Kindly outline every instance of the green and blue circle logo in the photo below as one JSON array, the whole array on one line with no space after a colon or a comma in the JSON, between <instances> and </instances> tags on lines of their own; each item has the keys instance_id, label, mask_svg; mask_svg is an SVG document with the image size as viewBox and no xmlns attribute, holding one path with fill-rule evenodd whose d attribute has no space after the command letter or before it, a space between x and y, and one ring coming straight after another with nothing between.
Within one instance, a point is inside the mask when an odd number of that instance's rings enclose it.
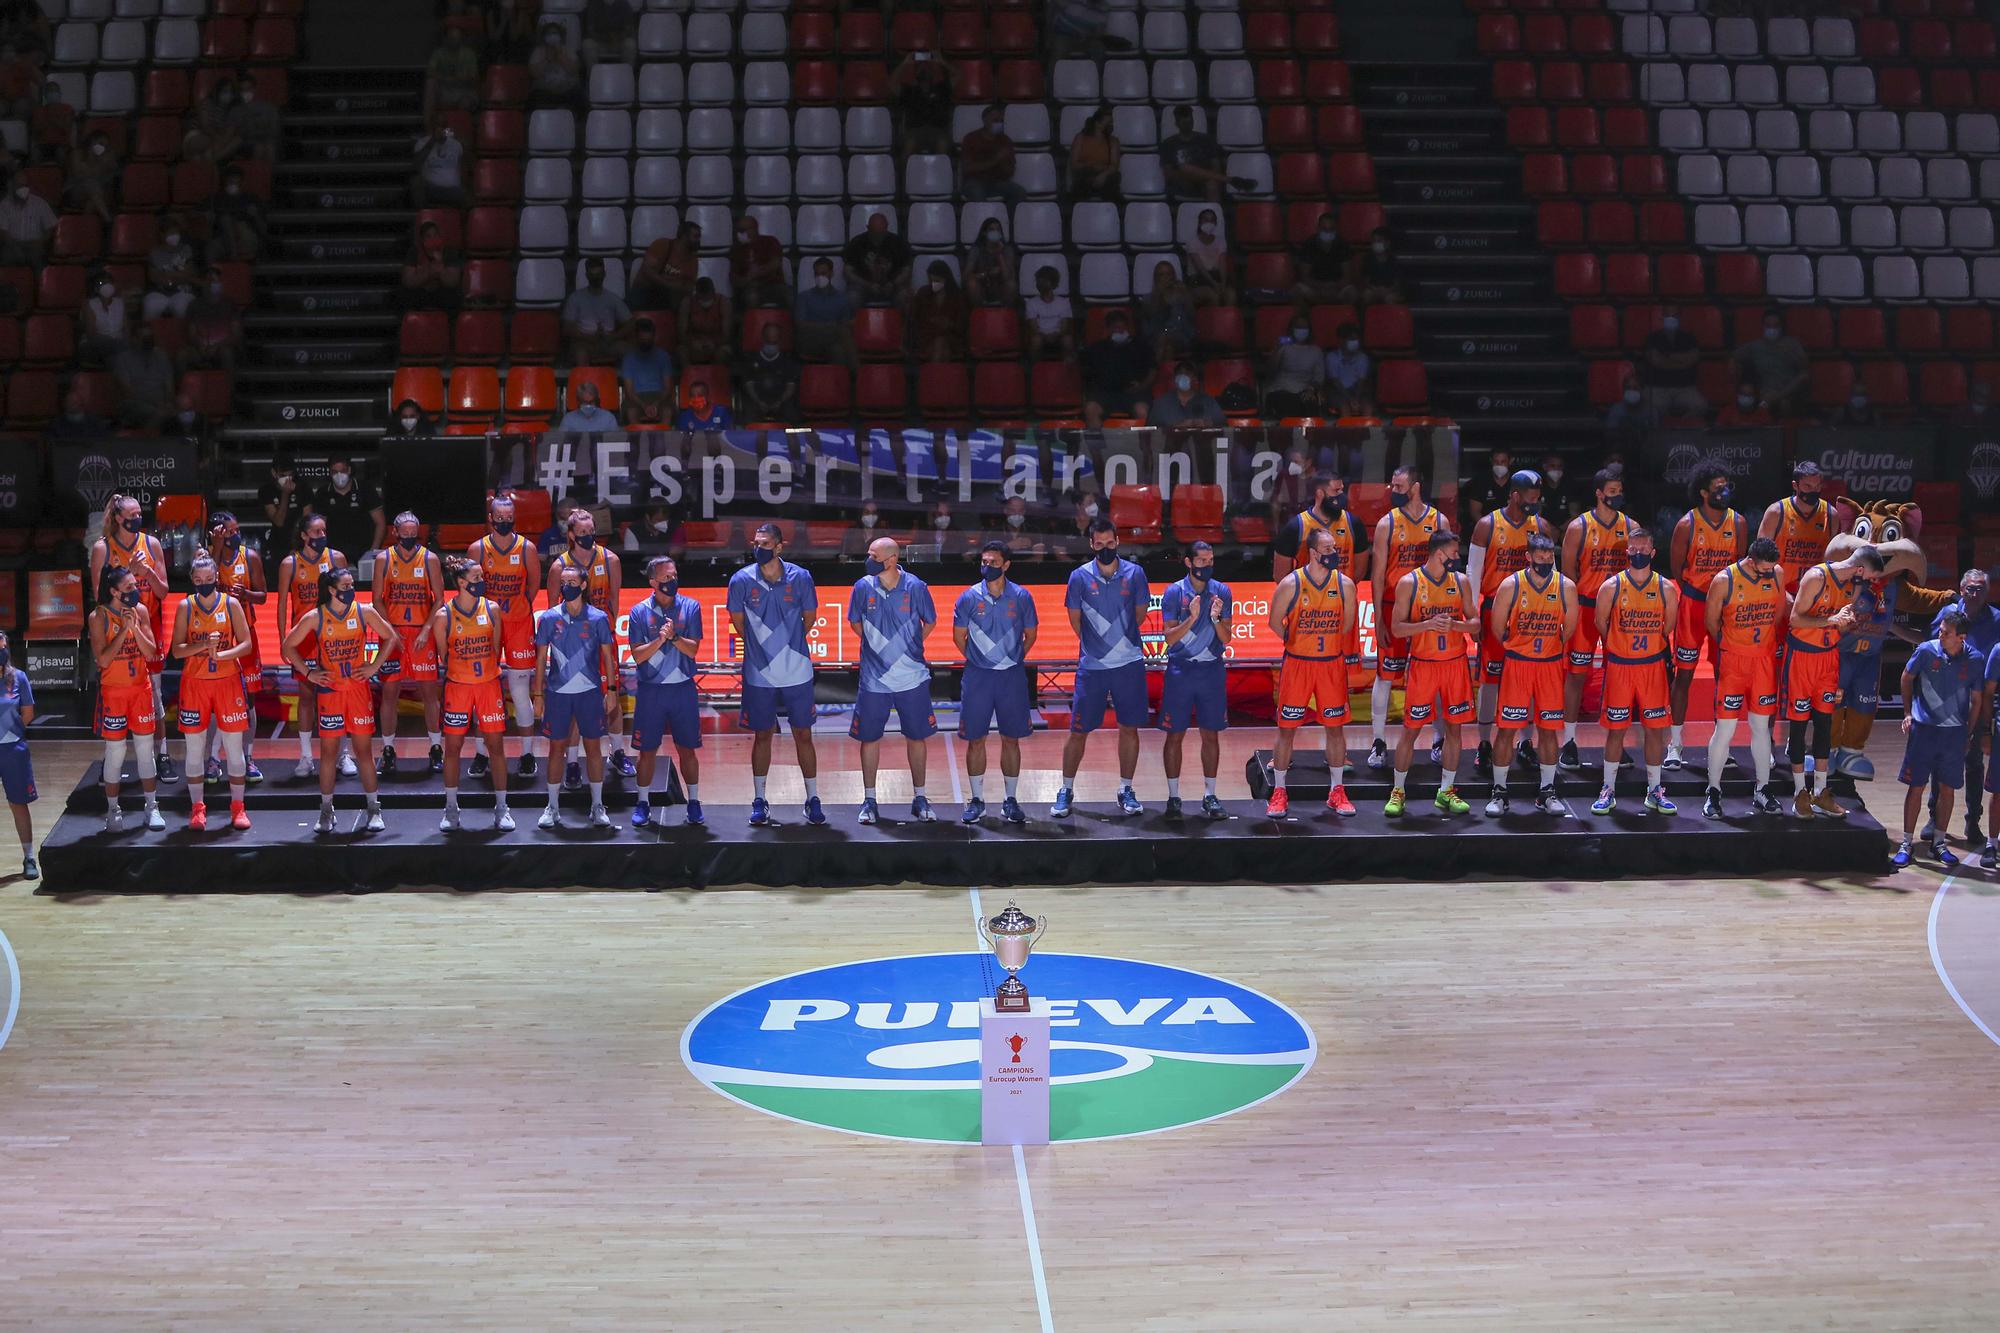
<instances>
[{"instance_id":1,"label":"green and blue circle logo","mask_svg":"<svg viewBox=\"0 0 2000 1333\"><path fill-rule=\"evenodd\" d=\"M697 1078L726 1097L774 1116L857 1134L905 1140L955 1143L979 1141L979 999L992 992L978 952L880 958L803 972L754 985L718 1001L689 1023L682 1040L682 1057ZM1022 978L1052 1009L1051 1139L1085 1141L1153 1133L1221 1118L1277 1095L1302 1077L1317 1056L1314 1035L1288 1007L1260 993L1204 973L1139 961L1037 951Z\"/></svg>"}]
</instances>

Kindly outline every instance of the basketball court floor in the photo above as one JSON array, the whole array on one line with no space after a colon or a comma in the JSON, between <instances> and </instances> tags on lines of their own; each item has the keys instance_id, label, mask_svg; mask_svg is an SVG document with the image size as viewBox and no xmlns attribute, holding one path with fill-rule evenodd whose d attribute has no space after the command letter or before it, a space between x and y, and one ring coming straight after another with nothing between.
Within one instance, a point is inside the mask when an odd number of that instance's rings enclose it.
<instances>
[{"instance_id":1,"label":"basketball court floor","mask_svg":"<svg viewBox=\"0 0 2000 1333\"><path fill-rule=\"evenodd\" d=\"M0 880L0 923L19 967L0 1062L7 1190L0 1194L0 1323L41 1328L1308 1329L1992 1329L2000 1293L2000 886L1973 863L1948 881L1929 864L1878 878L1097 888L322 895L231 895L226 884L166 884L171 896L53 896ZM1188 1012L1167 983L1287 1014L1309 1031L1306 1056L1217 1103L1173 1087L1069 1123L1072 1142L988 1149L835 1108L839 1095L727 1081L705 1026L750 1003L737 1040L820 1022L812 1002L719 1001L778 979L866 960L941 954L976 978L974 919L1013 900L1050 922L1035 975L1105 987L1088 1012L1165 1021ZM96 747L78 743L37 748L44 828ZM748 797L744 741L718 737L707 749L706 802ZM829 803L859 799L853 743L829 734L819 744ZM878 998L877 1027L906 1023L922 994L881 991L856 972L849 998ZM1222 789L1249 817L1242 758L1267 729L1230 732ZM1035 736L1023 796L1048 801L1061 737ZM1109 745L1093 750L1079 799L1108 797ZM1164 797L1152 736L1141 757L1141 797ZM1875 782L1866 798L1893 829L1901 789ZM1873 746L1878 770L1892 775L1898 738L1885 723ZM781 743L774 799L801 795ZM832 974L789 983L793 995L836 990ZM930 790L953 798L940 743ZM908 798L901 773L884 775L884 798ZM1114 959L1161 965L1127 977Z\"/></svg>"}]
</instances>

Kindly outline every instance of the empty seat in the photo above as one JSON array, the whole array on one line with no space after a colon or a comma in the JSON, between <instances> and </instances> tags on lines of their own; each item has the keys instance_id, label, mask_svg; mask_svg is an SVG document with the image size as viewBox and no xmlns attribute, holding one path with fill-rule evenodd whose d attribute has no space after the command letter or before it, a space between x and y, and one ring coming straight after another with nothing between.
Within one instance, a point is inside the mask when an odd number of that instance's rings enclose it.
<instances>
[{"instance_id":1,"label":"empty seat","mask_svg":"<svg viewBox=\"0 0 2000 1333\"><path fill-rule=\"evenodd\" d=\"M1914 258L1902 255L1878 255L1871 260L1872 292L1877 300L1904 301L1917 299L1921 291L1918 267Z\"/></svg>"},{"instance_id":2,"label":"empty seat","mask_svg":"<svg viewBox=\"0 0 2000 1333\"><path fill-rule=\"evenodd\" d=\"M527 200L562 202L569 200L575 192L571 162L560 158L536 158L527 162L523 175L523 194Z\"/></svg>"},{"instance_id":3,"label":"empty seat","mask_svg":"<svg viewBox=\"0 0 2000 1333\"><path fill-rule=\"evenodd\" d=\"M633 66L621 63L601 62L591 67L588 83L589 101L595 106L625 107L634 102L637 93L636 74Z\"/></svg>"},{"instance_id":4,"label":"empty seat","mask_svg":"<svg viewBox=\"0 0 2000 1333\"><path fill-rule=\"evenodd\" d=\"M1715 108L1706 113L1706 146L1718 152L1748 152L1754 144L1749 112L1739 108Z\"/></svg>"},{"instance_id":5,"label":"empty seat","mask_svg":"<svg viewBox=\"0 0 2000 1333\"><path fill-rule=\"evenodd\" d=\"M1954 207L1949 211L1948 228L1950 249L1961 251L1992 250L1995 244L1995 229L1991 212L1986 207Z\"/></svg>"},{"instance_id":6,"label":"empty seat","mask_svg":"<svg viewBox=\"0 0 2000 1333\"><path fill-rule=\"evenodd\" d=\"M1749 204L1742 212L1743 241L1755 249L1778 249L1790 247L1793 242L1792 216L1789 208L1781 204Z\"/></svg>"},{"instance_id":7,"label":"empty seat","mask_svg":"<svg viewBox=\"0 0 2000 1333\"><path fill-rule=\"evenodd\" d=\"M1744 106L1752 108L1774 106L1780 102L1780 78L1776 68L1768 65L1743 65L1736 68L1734 82L1734 98Z\"/></svg>"},{"instance_id":8,"label":"empty seat","mask_svg":"<svg viewBox=\"0 0 2000 1333\"><path fill-rule=\"evenodd\" d=\"M1765 109L1755 113L1755 145L1761 151L1779 153L1795 151L1801 147L1800 127L1796 113L1789 110Z\"/></svg>"},{"instance_id":9,"label":"empty seat","mask_svg":"<svg viewBox=\"0 0 2000 1333\"><path fill-rule=\"evenodd\" d=\"M686 147L694 153L723 153L732 151L736 146L736 125L732 112L725 108L696 108L687 113L685 125Z\"/></svg>"},{"instance_id":10,"label":"empty seat","mask_svg":"<svg viewBox=\"0 0 2000 1333\"><path fill-rule=\"evenodd\" d=\"M1696 64L1687 68L1688 99L1698 106L1729 105L1734 99L1729 67L1718 64Z\"/></svg>"},{"instance_id":11,"label":"empty seat","mask_svg":"<svg viewBox=\"0 0 2000 1333\"><path fill-rule=\"evenodd\" d=\"M1837 199L1868 199L1876 196L1875 165L1873 159L1857 156L1841 156L1830 159L1830 194Z\"/></svg>"},{"instance_id":12,"label":"empty seat","mask_svg":"<svg viewBox=\"0 0 2000 1333\"><path fill-rule=\"evenodd\" d=\"M1782 300L1812 300L1815 289L1812 261L1804 255L1780 254L1769 257L1766 267L1766 291L1772 298Z\"/></svg>"},{"instance_id":13,"label":"empty seat","mask_svg":"<svg viewBox=\"0 0 2000 1333\"><path fill-rule=\"evenodd\" d=\"M582 198L587 203L624 203L632 198L631 170L628 160L622 157L586 158L582 175Z\"/></svg>"},{"instance_id":14,"label":"empty seat","mask_svg":"<svg viewBox=\"0 0 2000 1333\"><path fill-rule=\"evenodd\" d=\"M1930 251L1943 250L1946 245L1946 228L1943 210L1934 204L1907 205L1900 209L1898 217L1898 231L1902 247L1909 250Z\"/></svg>"},{"instance_id":15,"label":"empty seat","mask_svg":"<svg viewBox=\"0 0 2000 1333\"><path fill-rule=\"evenodd\" d=\"M736 165L732 158L719 154L691 156L686 163L684 189L688 198L705 202L725 201L733 198L736 192Z\"/></svg>"},{"instance_id":16,"label":"empty seat","mask_svg":"<svg viewBox=\"0 0 2000 1333\"><path fill-rule=\"evenodd\" d=\"M1784 78L1784 100L1795 107L1811 107L1827 105L1831 101L1830 80L1826 68L1816 65L1797 65L1786 68Z\"/></svg>"},{"instance_id":17,"label":"empty seat","mask_svg":"<svg viewBox=\"0 0 2000 1333\"><path fill-rule=\"evenodd\" d=\"M684 69L678 64L648 62L641 66L638 75L638 98L641 105L652 107L679 107L686 99L686 87Z\"/></svg>"},{"instance_id":18,"label":"empty seat","mask_svg":"<svg viewBox=\"0 0 2000 1333\"><path fill-rule=\"evenodd\" d=\"M585 149L592 154L623 154L631 151L633 142L633 125L630 113L621 109L601 109L593 109L587 117L585 131Z\"/></svg>"},{"instance_id":19,"label":"empty seat","mask_svg":"<svg viewBox=\"0 0 2000 1333\"><path fill-rule=\"evenodd\" d=\"M1956 255L1933 255L1923 259L1921 272L1923 297L1928 300L1941 301L1961 301L1970 299L1972 294L1970 273L1964 258Z\"/></svg>"},{"instance_id":20,"label":"empty seat","mask_svg":"<svg viewBox=\"0 0 2000 1333\"><path fill-rule=\"evenodd\" d=\"M576 148L576 129L574 114L566 109L541 109L531 113L528 126L528 150L531 155L568 155Z\"/></svg>"},{"instance_id":21,"label":"empty seat","mask_svg":"<svg viewBox=\"0 0 2000 1333\"><path fill-rule=\"evenodd\" d=\"M638 159L633 176L633 192L636 199L643 201L676 201L684 195L681 162L677 157L648 157Z\"/></svg>"},{"instance_id":22,"label":"empty seat","mask_svg":"<svg viewBox=\"0 0 2000 1333\"><path fill-rule=\"evenodd\" d=\"M1817 293L1821 299L1855 301L1863 299L1865 294L1862 262L1856 255L1823 255L1816 261L1815 268Z\"/></svg>"},{"instance_id":23,"label":"empty seat","mask_svg":"<svg viewBox=\"0 0 2000 1333\"><path fill-rule=\"evenodd\" d=\"M1853 247L1863 250L1895 250L1899 244L1898 232L1895 212L1890 206L1879 204L1856 205L1850 210L1848 228L1849 242Z\"/></svg>"},{"instance_id":24,"label":"empty seat","mask_svg":"<svg viewBox=\"0 0 2000 1333\"><path fill-rule=\"evenodd\" d=\"M746 199L766 201L788 200L793 196L790 158L771 154L759 154L745 159L743 173L743 194Z\"/></svg>"},{"instance_id":25,"label":"empty seat","mask_svg":"<svg viewBox=\"0 0 2000 1333\"><path fill-rule=\"evenodd\" d=\"M1742 220L1735 205L1716 203L1698 205L1695 210L1694 237L1696 243L1703 246L1733 248L1743 244Z\"/></svg>"},{"instance_id":26,"label":"empty seat","mask_svg":"<svg viewBox=\"0 0 2000 1333\"><path fill-rule=\"evenodd\" d=\"M1822 108L1811 112L1809 124L1809 141L1813 151L1833 153L1852 152L1855 147L1855 128L1852 113L1842 109Z\"/></svg>"},{"instance_id":27,"label":"empty seat","mask_svg":"<svg viewBox=\"0 0 2000 1333\"><path fill-rule=\"evenodd\" d=\"M516 266L514 300L522 306L541 307L560 305L566 297L568 289L562 259L553 257L523 258Z\"/></svg>"},{"instance_id":28,"label":"empty seat","mask_svg":"<svg viewBox=\"0 0 2000 1333\"><path fill-rule=\"evenodd\" d=\"M1830 205L1814 204L1798 206L1793 215L1794 242L1803 248L1815 250L1840 249L1845 243L1841 215L1838 209Z\"/></svg>"},{"instance_id":29,"label":"empty seat","mask_svg":"<svg viewBox=\"0 0 2000 1333\"><path fill-rule=\"evenodd\" d=\"M546 253L559 253L568 249L570 237L567 211L560 203L524 206L519 215L517 244L520 251L527 254Z\"/></svg>"},{"instance_id":30,"label":"empty seat","mask_svg":"<svg viewBox=\"0 0 2000 1333\"><path fill-rule=\"evenodd\" d=\"M956 192L953 170L950 158L940 154L915 154L906 159L904 171L904 194L913 199L945 199L953 197ZM861 189L853 189L852 193L859 197L868 197Z\"/></svg>"},{"instance_id":31,"label":"empty seat","mask_svg":"<svg viewBox=\"0 0 2000 1333\"><path fill-rule=\"evenodd\" d=\"M1856 35L1852 19L1827 16L1815 18L1812 22L1811 41L1813 55L1830 60L1850 60L1855 58L1857 51Z\"/></svg>"},{"instance_id":32,"label":"empty seat","mask_svg":"<svg viewBox=\"0 0 2000 1333\"><path fill-rule=\"evenodd\" d=\"M1954 157L1932 159L1924 163L1922 191L1929 198L1942 201L1970 199L1974 193L1970 166L1965 160Z\"/></svg>"},{"instance_id":33,"label":"empty seat","mask_svg":"<svg viewBox=\"0 0 2000 1333\"><path fill-rule=\"evenodd\" d=\"M1778 196L1789 199L1819 199L1824 193L1818 158L1809 155L1788 154L1777 159L1774 174L1774 187Z\"/></svg>"}]
</instances>

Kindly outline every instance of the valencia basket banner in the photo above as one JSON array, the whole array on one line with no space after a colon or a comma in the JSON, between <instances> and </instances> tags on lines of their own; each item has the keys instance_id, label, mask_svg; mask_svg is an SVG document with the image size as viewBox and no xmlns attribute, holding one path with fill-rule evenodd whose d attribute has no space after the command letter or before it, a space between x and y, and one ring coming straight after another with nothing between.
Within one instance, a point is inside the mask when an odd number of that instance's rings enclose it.
<instances>
[{"instance_id":1,"label":"valencia basket banner","mask_svg":"<svg viewBox=\"0 0 2000 1333\"><path fill-rule=\"evenodd\" d=\"M98 441L56 443L52 450L52 475L55 495L77 497L85 513L100 511L113 493L133 496L149 509L162 495L190 493L204 489L197 475L196 445L184 439L144 438L106 438Z\"/></svg>"}]
</instances>

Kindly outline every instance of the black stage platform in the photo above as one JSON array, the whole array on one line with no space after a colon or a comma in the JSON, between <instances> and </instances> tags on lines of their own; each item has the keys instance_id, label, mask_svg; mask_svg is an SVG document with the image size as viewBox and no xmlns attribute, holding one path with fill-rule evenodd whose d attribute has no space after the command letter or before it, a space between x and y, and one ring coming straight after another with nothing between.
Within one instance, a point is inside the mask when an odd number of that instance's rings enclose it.
<instances>
[{"instance_id":1,"label":"black stage platform","mask_svg":"<svg viewBox=\"0 0 2000 1333\"><path fill-rule=\"evenodd\" d=\"M1302 734L1287 771L1287 791L1295 804L1303 799L1322 803L1329 792L1329 771L1322 750L1305 747L1310 733ZM1686 749L1684 768L1663 772L1663 784L1671 798L1685 810L1691 804L1697 808L1708 786L1706 745ZM1564 800L1589 805L1603 784L1602 750L1579 748L1580 768L1556 770L1555 789ZM1368 768L1363 750L1349 752L1345 782L1351 800L1386 799L1394 779L1390 770ZM1736 747L1718 785L1726 798L1749 798L1754 787L1751 755L1745 747ZM1440 765L1429 760L1428 737L1413 757L1406 794L1413 799L1434 797L1441 777ZM1493 778L1476 773L1472 762L1476 747L1468 745L1457 774L1462 796L1484 803ZM1245 777L1252 795L1262 802L1270 794L1269 766L1273 752L1259 749L1245 765ZM1643 761L1636 755L1632 764L1621 766L1614 788L1621 799L1640 800L1646 791ZM1510 793L1516 797L1531 793L1539 781L1539 767L1519 760L1507 772ZM1852 778L1836 774L1825 785L1850 804L1856 797ZM1780 791L1794 791L1791 769L1780 765L1773 770L1773 784Z\"/></svg>"}]
</instances>

